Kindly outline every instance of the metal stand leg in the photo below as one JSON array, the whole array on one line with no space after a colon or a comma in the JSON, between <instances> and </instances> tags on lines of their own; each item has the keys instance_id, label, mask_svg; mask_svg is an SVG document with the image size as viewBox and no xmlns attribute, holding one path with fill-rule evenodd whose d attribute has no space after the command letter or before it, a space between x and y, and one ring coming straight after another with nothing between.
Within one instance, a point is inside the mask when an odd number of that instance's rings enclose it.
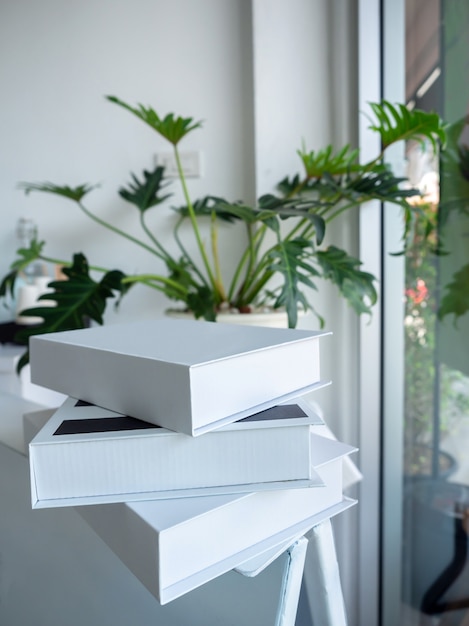
<instances>
[{"instance_id":1,"label":"metal stand leg","mask_svg":"<svg viewBox=\"0 0 469 626\"><path fill-rule=\"evenodd\" d=\"M337 559L332 529L330 520L326 520L312 529L308 534L309 544L304 574L304 585L306 590L312 618L314 626L346 626L347 622Z\"/></svg>"},{"instance_id":2,"label":"metal stand leg","mask_svg":"<svg viewBox=\"0 0 469 626\"><path fill-rule=\"evenodd\" d=\"M303 537L289 547L286 552L287 558L283 575L280 597L275 626L294 626L296 617L301 586L308 543L308 541Z\"/></svg>"}]
</instances>

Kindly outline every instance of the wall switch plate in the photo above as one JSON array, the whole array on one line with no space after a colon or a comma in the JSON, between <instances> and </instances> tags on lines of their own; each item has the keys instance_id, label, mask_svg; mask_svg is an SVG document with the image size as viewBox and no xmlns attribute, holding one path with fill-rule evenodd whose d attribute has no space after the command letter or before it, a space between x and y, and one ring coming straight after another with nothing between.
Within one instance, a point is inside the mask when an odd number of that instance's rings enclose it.
<instances>
[{"instance_id":1,"label":"wall switch plate","mask_svg":"<svg viewBox=\"0 0 469 626\"><path fill-rule=\"evenodd\" d=\"M196 178L201 176L201 159L200 152L196 151L179 152L184 175L189 178ZM174 154L170 152L162 152L156 154L155 160L156 164L165 168L165 177L170 178L178 178L178 173L177 166Z\"/></svg>"}]
</instances>

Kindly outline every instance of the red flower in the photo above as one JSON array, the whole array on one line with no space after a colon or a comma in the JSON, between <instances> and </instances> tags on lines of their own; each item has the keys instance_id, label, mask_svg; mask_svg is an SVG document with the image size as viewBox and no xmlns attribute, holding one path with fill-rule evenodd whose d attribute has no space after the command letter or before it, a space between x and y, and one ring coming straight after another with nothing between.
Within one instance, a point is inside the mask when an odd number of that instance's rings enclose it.
<instances>
[{"instance_id":1,"label":"red flower","mask_svg":"<svg viewBox=\"0 0 469 626\"><path fill-rule=\"evenodd\" d=\"M409 288L405 290L405 295L411 299L415 305L421 304L428 296L428 289L423 279L417 279L416 289Z\"/></svg>"}]
</instances>

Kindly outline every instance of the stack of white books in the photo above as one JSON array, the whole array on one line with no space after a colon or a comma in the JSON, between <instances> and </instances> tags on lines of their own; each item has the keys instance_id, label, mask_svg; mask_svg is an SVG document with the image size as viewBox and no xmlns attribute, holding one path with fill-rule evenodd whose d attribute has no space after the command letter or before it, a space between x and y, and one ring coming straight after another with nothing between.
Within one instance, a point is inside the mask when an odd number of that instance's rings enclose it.
<instances>
[{"instance_id":1,"label":"stack of white books","mask_svg":"<svg viewBox=\"0 0 469 626\"><path fill-rule=\"evenodd\" d=\"M305 395L329 383L320 378L319 341L326 333L176 320L160 320L33 336L30 340L31 381L69 396L59 409L25 415L25 437L29 444L32 504L33 508L74 506L101 537L163 605L232 568L242 569L255 558L268 561L316 524L351 506L355 502L343 496L343 460L356 449L324 435L324 422L313 410Z\"/></svg>"}]
</instances>

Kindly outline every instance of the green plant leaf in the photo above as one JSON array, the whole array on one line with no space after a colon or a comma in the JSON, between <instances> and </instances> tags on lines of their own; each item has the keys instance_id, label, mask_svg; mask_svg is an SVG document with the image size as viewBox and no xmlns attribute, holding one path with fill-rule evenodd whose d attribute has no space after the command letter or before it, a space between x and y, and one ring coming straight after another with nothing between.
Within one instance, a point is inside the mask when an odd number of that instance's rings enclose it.
<instances>
[{"instance_id":1,"label":"green plant leaf","mask_svg":"<svg viewBox=\"0 0 469 626\"><path fill-rule=\"evenodd\" d=\"M316 290L316 286L311 277L320 275L317 269L310 263L311 253L311 244L308 240L297 238L290 241L280 241L270 252L270 260L269 271L280 273L283 278L283 283L274 305L276 308L285 307L288 317L289 328L296 328L298 316L298 307L301 306L305 309L311 308L305 296L301 290L300 284Z\"/></svg>"},{"instance_id":2,"label":"green plant leaf","mask_svg":"<svg viewBox=\"0 0 469 626\"><path fill-rule=\"evenodd\" d=\"M284 196L289 196L294 195L297 191L301 187L303 182L300 178L299 174L297 174L290 179L288 176L283 179L276 185L276 189Z\"/></svg>"},{"instance_id":3,"label":"green plant leaf","mask_svg":"<svg viewBox=\"0 0 469 626\"><path fill-rule=\"evenodd\" d=\"M366 313L371 315L371 308L377 301L377 293L373 283L377 279L371 274L363 271L359 269L361 262L357 259L349 255L343 250L335 246L330 245L326 250L316 251L317 260L322 269L324 278L329 280L338 287L341 293L358 314Z\"/></svg>"},{"instance_id":4,"label":"green plant leaf","mask_svg":"<svg viewBox=\"0 0 469 626\"><path fill-rule=\"evenodd\" d=\"M162 189L168 184L163 181L164 171L164 167L158 166L151 172L143 170L143 182L139 181L135 175L131 174L133 182L129 183L127 188L123 187L119 189L119 195L127 201L133 204L143 213L152 207L165 201L171 194L160 196L158 195Z\"/></svg>"},{"instance_id":5,"label":"green plant leaf","mask_svg":"<svg viewBox=\"0 0 469 626\"><path fill-rule=\"evenodd\" d=\"M299 202L299 200L292 200L288 198L283 198L276 196L273 194L265 194L259 197L258 202L259 209L263 210L274 211L276 212L281 209L289 206L295 202Z\"/></svg>"},{"instance_id":6,"label":"green plant leaf","mask_svg":"<svg viewBox=\"0 0 469 626\"><path fill-rule=\"evenodd\" d=\"M465 264L461 269L454 273L452 281L445 286L445 293L441 301L438 311L438 317L440 320L449 315L454 315L455 324L459 317L463 316L469 309L469 264Z\"/></svg>"},{"instance_id":7,"label":"green plant leaf","mask_svg":"<svg viewBox=\"0 0 469 626\"><path fill-rule=\"evenodd\" d=\"M45 242L40 240L40 242L35 239L33 239L30 244L30 248L21 248L16 251L19 256L19 258L14 261L11 265L11 269L15 270L20 271L24 270L29 264L37 260L41 255Z\"/></svg>"},{"instance_id":8,"label":"green plant leaf","mask_svg":"<svg viewBox=\"0 0 469 626\"><path fill-rule=\"evenodd\" d=\"M190 118L175 117L173 113L171 113L162 118L150 107L146 107L141 104L137 104L137 107L133 107L118 98L114 96L106 96L106 99L124 108L132 113L166 139L175 147L183 137L193 130L202 126L202 121L195 122Z\"/></svg>"},{"instance_id":9,"label":"green plant leaf","mask_svg":"<svg viewBox=\"0 0 469 626\"><path fill-rule=\"evenodd\" d=\"M272 214L279 216L283 220L290 218L295 218L304 219L310 222L314 226L317 244L320 245L324 239L326 226L324 219L316 213L317 207L323 205L314 199L296 198L280 198L272 194L265 194L259 198L258 202L261 209L268 212L262 217L263 213L261 212L259 217L264 221L270 218ZM269 223L270 227L277 231L278 226L271 221Z\"/></svg>"},{"instance_id":10,"label":"green plant leaf","mask_svg":"<svg viewBox=\"0 0 469 626\"><path fill-rule=\"evenodd\" d=\"M61 196L67 198L76 202L80 202L83 198L86 195L94 189L100 186L98 185L91 185L87 183L74 187L56 185L50 182L38 183L33 183L23 182L18 185L19 188L24 190L26 194L28 194L33 191L49 193Z\"/></svg>"},{"instance_id":11,"label":"green plant leaf","mask_svg":"<svg viewBox=\"0 0 469 626\"><path fill-rule=\"evenodd\" d=\"M36 240L32 240L29 248L21 248L17 250L18 258L10 266L11 271L6 275L5 275L0 284L0 297L4 297L8 295L8 292L13 297L15 285L19 273L25 269L28 265L38 259L40 256L45 243L44 241L39 242Z\"/></svg>"},{"instance_id":12,"label":"green plant leaf","mask_svg":"<svg viewBox=\"0 0 469 626\"><path fill-rule=\"evenodd\" d=\"M107 301L118 294L122 295L128 290L128 286L123 286L121 282L125 275L117 270L107 272L99 282L95 282L89 275L89 267L86 259L83 254L74 254L72 265L63 269L64 274L68 277L68 280L60 281L52 281L48 286L55 291L40 296L39 300L56 301L56 306L38 306L22 311L22 315L42 317L44 321L37 326L25 328L17 333L16 340L21 343L27 343L30 336L46 333L84 328L91 319L101 325ZM21 362L22 367L28 360L27 354Z\"/></svg>"},{"instance_id":13,"label":"green plant leaf","mask_svg":"<svg viewBox=\"0 0 469 626\"><path fill-rule=\"evenodd\" d=\"M247 224L253 224L272 216L264 214L257 209L249 206L240 202L238 203L230 203L222 200L215 204L214 209L218 217L222 219L229 220L229 219L234 220L238 219Z\"/></svg>"},{"instance_id":14,"label":"green plant leaf","mask_svg":"<svg viewBox=\"0 0 469 626\"><path fill-rule=\"evenodd\" d=\"M447 144L445 149L440 153L441 165L440 171L441 175L441 195L439 209L440 226L444 226L451 213L455 212L465 214L469 214L469 180L468 176L469 168L469 152L467 146L460 143L462 134L467 124L466 118L462 118L448 127L447 134Z\"/></svg>"},{"instance_id":15,"label":"green plant leaf","mask_svg":"<svg viewBox=\"0 0 469 626\"><path fill-rule=\"evenodd\" d=\"M351 149L349 145L344 146L340 151L334 152L333 145L329 145L324 148L316 151L306 152L302 150L297 151L303 163L307 177L311 179L317 179L322 177L326 172L331 176L340 176L354 170L358 166L358 157L359 151L356 149Z\"/></svg>"},{"instance_id":16,"label":"green plant leaf","mask_svg":"<svg viewBox=\"0 0 469 626\"><path fill-rule=\"evenodd\" d=\"M444 249L442 240L438 235L438 228L439 218L437 209L431 205L425 204L403 204L404 210L403 214L404 220L404 225L402 237L403 244L403 250L396 253L391 253L393 256L404 255L408 256L413 254L416 246L420 250L420 254L427 250L434 254L439 256L447 254Z\"/></svg>"},{"instance_id":17,"label":"green plant leaf","mask_svg":"<svg viewBox=\"0 0 469 626\"><path fill-rule=\"evenodd\" d=\"M182 256L178 261L171 259L166 259L166 264L169 274L168 278L180 287L183 287L187 292L197 284L195 282L191 272L192 265L189 260ZM172 288L170 283L164 286L163 290L167 297L171 299L182 301L187 305L187 298L181 294L181 290Z\"/></svg>"},{"instance_id":18,"label":"green plant leaf","mask_svg":"<svg viewBox=\"0 0 469 626\"><path fill-rule=\"evenodd\" d=\"M196 318L203 318L207 321L216 321L216 316L215 301L213 295L213 291L208 287L204 286L200 286L195 290L191 291L188 295L187 300L187 304L189 308L193 313Z\"/></svg>"},{"instance_id":19,"label":"green plant leaf","mask_svg":"<svg viewBox=\"0 0 469 626\"><path fill-rule=\"evenodd\" d=\"M424 138L430 142L435 152L437 151L437 139L444 147L446 140L446 126L437 113L424 111L417 109L410 110L403 104L392 104L384 99L381 103L369 103L376 119L368 128L380 134L383 148L385 149L395 142L414 140L424 145Z\"/></svg>"},{"instance_id":20,"label":"green plant leaf","mask_svg":"<svg viewBox=\"0 0 469 626\"><path fill-rule=\"evenodd\" d=\"M460 166L459 166L462 177L467 181L469 181L469 147L466 145L458 146L458 150L460 161Z\"/></svg>"},{"instance_id":21,"label":"green plant leaf","mask_svg":"<svg viewBox=\"0 0 469 626\"><path fill-rule=\"evenodd\" d=\"M395 176L389 167L382 163L376 163L372 165L358 165L341 174L323 171L320 178L308 181L301 189L302 198L312 196L311 209L324 210L336 208L341 201L346 200L357 205L373 200L392 202L403 206L407 206L407 198L420 194L418 190L403 187L402 183L407 182L406 178ZM288 189L289 184L282 180L282 189ZM297 208L303 208L299 204Z\"/></svg>"},{"instance_id":22,"label":"green plant leaf","mask_svg":"<svg viewBox=\"0 0 469 626\"><path fill-rule=\"evenodd\" d=\"M203 318L208 321L215 321L216 317L216 304L213 291L208 285L197 282L192 273L193 264L187 259L182 256L178 262L171 261L167 261L167 265L169 272L169 277L171 281L177 284L178 289L173 288L170 282L164 285L163 290L166 296L171 299L184 303L187 309L193 313L196 318ZM181 293L182 286L184 293Z\"/></svg>"},{"instance_id":23,"label":"green plant leaf","mask_svg":"<svg viewBox=\"0 0 469 626\"><path fill-rule=\"evenodd\" d=\"M16 281L18 274L19 273L15 270L8 273L4 276L0 285L0 297L6 297L9 293L13 298L14 294L14 290Z\"/></svg>"},{"instance_id":24,"label":"green plant leaf","mask_svg":"<svg viewBox=\"0 0 469 626\"><path fill-rule=\"evenodd\" d=\"M421 195L418 189L412 188L405 188L401 185L408 180L404 177L396 177L390 169L385 164L376 164L372 170L366 172L360 177L347 180L343 191L344 195L356 200L358 200L362 203L374 199L382 201L397 203L407 207L407 198Z\"/></svg>"},{"instance_id":25,"label":"green plant leaf","mask_svg":"<svg viewBox=\"0 0 469 626\"><path fill-rule=\"evenodd\" d=\"M254 223L257 219L256 213L252 208L240 203L231 203L221 197L213 196L205 196L204 198L194 201L192 205L194 210L195 215L211 217L215 213L218 218L224 221L231 223L235 222L238 218L248 223ZM185 218L189 217L189 210L187 205L172 208L172 209Z\"/></svg>"}]
</instances>

